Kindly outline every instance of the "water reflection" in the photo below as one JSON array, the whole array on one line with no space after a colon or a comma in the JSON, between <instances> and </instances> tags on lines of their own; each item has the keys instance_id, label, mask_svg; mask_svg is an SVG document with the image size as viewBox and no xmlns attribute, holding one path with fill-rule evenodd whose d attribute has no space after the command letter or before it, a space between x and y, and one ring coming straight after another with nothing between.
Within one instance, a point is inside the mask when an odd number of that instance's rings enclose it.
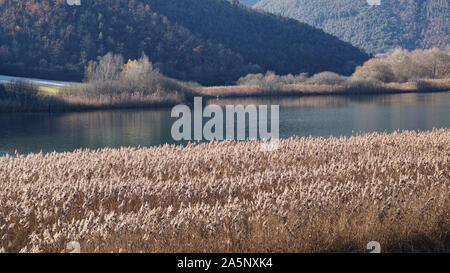
<instances>
[{"instance_id":1,"label":"water reflection","mask_svg":"<svg viewBox=\"0 0 450 273\"><path fill-rule=\"evenodd\" d=\"M21 153L35 152L63 151L70 151L81 148L89 148L93 149L105 147L146 146L158 145L165 142L171 142L170 130L172 121L170 119L170 109L145 111L101 111L78 113L16 113L0 115L0 151L12 153L17 150Z\"/></svg>"},{"instance_id":2,"label":"water reflection","mask_svg":"<svg viewBox=\"0 0 450 273\"><path fill-rule=\"evenodd\" d=\"M230 104L235 104L237 103L245 105L254 104L254 105L269 104L278 104L284 107L309 107L352 106L359 106L363 107L370 106L376 107L383 106L395 106L418 105L425 105L430 104L437 105L444 104L449 105L450 95L449 97L450 90L449 92L435 93L411 93L387 95L358 95L336 96L316 96L294 97L266 98L250 98L228 99L212 99L207 102L210 103L224 106Z\"/></svg>"},{"instance_id":3,"label":"water reflection","mask_svg":"<svg viewBox=\"0 0 450 273\"><path fill-rule=\"evenodd\" d=\"M429 130L433 128L450 127L450 92L442 93L357 96L327 96L288 98L256 98L224 100L209 100L208 103L221 105L250 104L261 105L280 104L280 136L286 138L294 135L301 136L348 136L355 132L387 131L402 130ZM176 142L171 138L171 127L175 119L170 118L170 109L157 109L155 110L133 110L60 113L0 113L0 156L6 153L13 153L17 149L20 153L60 151L70 151L81 148L92 148L131 146L150 146Z\"/></svg>"}]
</instances>

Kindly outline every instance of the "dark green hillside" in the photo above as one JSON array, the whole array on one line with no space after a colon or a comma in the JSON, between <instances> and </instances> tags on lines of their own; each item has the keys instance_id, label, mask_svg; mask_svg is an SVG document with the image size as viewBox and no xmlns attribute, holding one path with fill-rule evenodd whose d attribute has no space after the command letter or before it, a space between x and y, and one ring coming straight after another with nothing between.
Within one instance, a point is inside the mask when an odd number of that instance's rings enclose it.
<instances>
[{"instance_id":1,"label":"dark green hillside","mask_svg":"<svg viewBox=\"0 0 450 273\"><path fill-rule=\"evenodd\" d=\"M280 74L329 70L344 74L350 74L356 65L366 60L368 56L352 46L326 34L322 31L290 19L251 10L242 5L224 0L82 0L82 6L68 6L64 0L0 0L0 74L21 75L66 80L80 80L83 76L84 69L89 61L110 52L123 55L125 59L136 59L144 52L150 59L165 75L183 80L194 80L206 85L229 83L246 74L274 70Z\"/></svg>"},{"instance_id":2,"label":"dark green hillside","mask_svg":"<svg viewBox=\"0 0 450 273\"><path fill-rule=\"evenodd\" d=\"M449 44L450 30L450 9L448 0L381 0L381 6L370 6L366 0L260 0L255 6L262 9L291 17L323 29L327 32L364 49L369 52L383 52L396 47L410 49L438 47L442 48Z\"/></svg>"},{"instance_id":3,"label":"dark green hillside","mask_svg":"<svg viewBox=\"0 0 450 273\"><path fill-rule=\"evenodd\" d=\"M252 10L224 0L179 0L175 6L166 0L152 0L152 7L164 14L172 21L184 26L204 39L216 41L238 53L248 62L259 65L264 70L273 70L280 74L304 72L317 72L325 70L338 71L343 74L348 74L354 69L354 64L360 62L368 57L366 54L344 42L324 33L323 31L298 22L294 20Z\"/></svg>"}]
</instances>

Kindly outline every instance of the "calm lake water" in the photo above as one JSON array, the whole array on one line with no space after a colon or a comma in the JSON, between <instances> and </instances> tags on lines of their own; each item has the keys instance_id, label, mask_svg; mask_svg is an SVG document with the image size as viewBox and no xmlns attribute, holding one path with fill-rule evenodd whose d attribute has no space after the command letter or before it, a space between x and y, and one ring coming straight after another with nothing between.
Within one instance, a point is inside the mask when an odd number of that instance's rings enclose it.
<instances>
[{"instance_id":1,"label":"calm lake water","mask_svg":"<svg viewBox=\"0 0 450 273\"><path fill-rule=\"evenodd\" d=\"M450 91L442 93L381 95L369 96L327 96L288 98L271 98L211 100L207 104L227 105L231 104L280 105L280 137L285 138L292 136L348 136L361 132L391 132L397 130L429 130L433 128L450 128ZM12 153L16 150L20 153L61 151L71 151L81 148L92 148L131 146L153 146L167 143L184 144L171 139L171 127L176 119L170 117L171 108L152 110L129 110L59 113L0 113L0 154Z\"/></svg>"}]
</instances>

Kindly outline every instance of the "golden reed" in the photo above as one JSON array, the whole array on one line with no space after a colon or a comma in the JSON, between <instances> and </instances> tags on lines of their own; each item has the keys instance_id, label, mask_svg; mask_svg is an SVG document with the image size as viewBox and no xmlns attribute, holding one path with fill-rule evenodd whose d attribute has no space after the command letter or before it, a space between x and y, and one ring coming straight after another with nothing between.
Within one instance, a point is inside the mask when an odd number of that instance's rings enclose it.
<instances>
[{"instance_id":1,"label":"golden reed","mask_svg":"<svg viewBox=\"0 0 450 273\"><path fill-rule=\"evenodd\" d=\"M379 241L383 252L449 252L450 210L449 196L450 178L450 129L440 129L427 132L374 133L346 138L293 138L280 141L278 151L262 152L258 141L234 143L229 141L175 146L89 150L79 150L69 153L34 154L0 157L0 252L65 252L66 244L71 241L80 242L82 252L330 252L338 251L363 252L368 241Z\"/></svg>"}]
</instances>

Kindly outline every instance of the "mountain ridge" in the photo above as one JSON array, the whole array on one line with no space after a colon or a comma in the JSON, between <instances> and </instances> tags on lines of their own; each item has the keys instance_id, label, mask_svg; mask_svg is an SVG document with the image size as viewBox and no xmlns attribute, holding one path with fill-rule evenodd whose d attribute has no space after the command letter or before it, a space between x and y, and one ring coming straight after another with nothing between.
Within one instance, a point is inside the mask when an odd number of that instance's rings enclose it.
<instances>
[{"instance_id":1,"label":"mountain ridge","mask_svg":"<svg viewBox=\"0 0 450 273\"><path fill-rule=\"evenodd\" d=\"M367 60L368 55L358 49L327 34L320 30L294 20L254 10L243 5L222 0L189 0L177 1L155 0L84 0L81 6L68 6L64 0L28 0L24 1L0 0L0 7L3 11L0 15L0 73L45 78L50 75L56 80L80 80L89 61L111 52L122 55L126 59L138 59L144 52L159 70L167 76L186 81L197 81L205 85L228 84L247 74L272 70L280 74L307 72L312 73L328 70L344 74L351 74L356 66Z\"/></svg>"}]
</instances>

